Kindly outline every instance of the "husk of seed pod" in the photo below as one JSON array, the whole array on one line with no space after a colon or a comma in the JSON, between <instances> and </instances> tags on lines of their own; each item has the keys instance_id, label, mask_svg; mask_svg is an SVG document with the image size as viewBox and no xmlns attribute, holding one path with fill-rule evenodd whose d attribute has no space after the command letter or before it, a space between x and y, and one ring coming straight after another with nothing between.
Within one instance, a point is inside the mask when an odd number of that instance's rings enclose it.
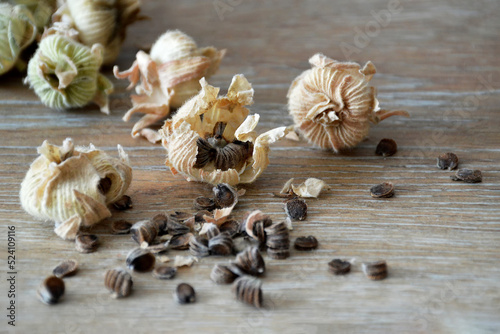
<instances>
[{"instance_id":1,"label":"husk of seed pod","mask_svg":"<svg viewBox=\"0 0 500 334\"><path fill-rule=\"evenodd\" d=\"M62 5L53 16L54 22L65 22L78 31L78 40L83 44L89 46L96 44L101 44L104 48L103 65L112 65L118 56L122 44L126 36L127 26L142 18L139 16L140 8L140 4L139 0L107 0L103 1L91 0L63 0Z\"/></svg>"},{"instance_id":2,"label":"husk of seed pod","mask_svg":"<svg viewBox=\"0 0 500 334\"><path fill-rule=\"evenodd\" d=\"M64 141L62 146L56 146L45 141L38 149L39 156L31 165L21 185L20 198L23 209L36 218L45 221L55 221L55 233L63 239L74 239L82 226L88 227L93 225L105 218L112 215L106 206L120 199L128 188L132 179L132 170L128 162L128 156L118 144L119 159L112 157L91 145L87 147L74 147L72 140L69 138ZM106 180L107 186L104 190L102 186L102 180Z\"/></svg>"},{"instance_id":3,"label":"husk of seed pod","mask_svg":"<svg viewBox=\"0 0 500 334\"><path fill-rule=\"evenodd\" d=\"M376 94L376 89L368 85L376 71L375 66L369 61L362 69L358 63L336 61L321 54L317 54L309 59L312 69L305 71L293 81L288 93L288 102L289 112L293 116L296 128L305 136L308 141L322 148L330 149L336 152L340 150L354 147L367 136L371 123L376 124L389 117L397 115L410 117L406 110L391 111L380 109Z\"/></svg>"},{"instance_id":4,"label":"husk of seed pod","mask_svg":"<svg viewBox=\"0 0 500 334\"><path fill-rule=\"evenodd\" d=\"M200 181L213 184L226 183L232 186L241 183L252 183L265 170L269 163L268 154L270 145L285 136L288 131L286 127L275 128L258 136L254 130L258 123L259 114L249 115L249 110L244 107L253 103L253 90L250 84L243 75L234 75L227 96L218 96L219 89L209 85L203 77L200 81L201 87L200 92L181 107L171 120L167 120L159 132L162 138L162 144L167 151L167 159L166 164L173 174L180 174L190 181ZM253 154L246 160L241 162L237 167L224 170L216 169L212 162L201 168L194 168L198 151L197 140L213 130L216 122L223 122L227 124L224 131L224 137L229 141L237 140L243 142L250 141L253 145Z\"/></svg>"},{"instance_id":5,"label":"husk of seed pod","mask_svg":"<svg viewBox=\"0 0 500 334\"><path fill-rule=\"evenodd\" d=\"M26 67L25 63L19 61L19 57L22 51L34 41L37 33L36 23L35 19L28 9L24 6L19 5L13 6L7 3L0 3L0 75L4 74L16 66L20 68Z\"/></svg>"},{"instance_id":6,"label":"husk of seed pod","mask_svg":"<svg viewBox=\"0 0 500 334\"><path fill-rule=\"evenodd\" d=\"M119 79L128 79L130 83L128 89L135 87L137 95L131 96L133 107L123 117L123 121L129 121L135 112L145 114L134 126L132 130L132 137L143 136L153 143L157 142L161 139L157 131L150 129L151 125L169 116L172 108L179 108L187 100L197 94L200 89L199 80L203 77L208 78L216 72L222 59L225 54L226 50L218 50L213 47L198 48L195 42L192 38L178 30L164 32L153 45L150 54L139 51L131 68L121 73L115 65L114 71L115 77Z\"/></svg>"}]
</instances>

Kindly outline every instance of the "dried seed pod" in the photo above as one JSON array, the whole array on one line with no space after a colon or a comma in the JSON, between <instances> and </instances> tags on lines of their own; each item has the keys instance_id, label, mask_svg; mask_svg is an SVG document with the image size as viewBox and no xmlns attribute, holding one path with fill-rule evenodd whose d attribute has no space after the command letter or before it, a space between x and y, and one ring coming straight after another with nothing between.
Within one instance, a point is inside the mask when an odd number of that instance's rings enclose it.
<instances>
[{"instance_id":1,"label":"dried seed pod","mask_svg":"<svg viewBox=\"0 0 500 334\"><path fill-rule=\"evenodd\" d=\"M235 265L230 267L235 273L241 276L246 275L259 276L265 273L265 263L263 258L257 247L249 247L242 252L238 253L235 260L232 264Z\"/></svg>"},{"instance_id":2,"label":"dried seed pod","mask_svg":"<svg viewBox=\"0 0 500 334\"><path fill-rule=\"evenodd\" d=\"M268 256L275 259L283 259L288 258L290 254L289 250L290 244L289 235L289 231L285 222L279 222L272 225L266 228L266 232L267 236L266 240L267 252Z\"/></svg>"},{"instance_id":3,"label":"dried seed pod","mask_svg":"<svg viewBox=\"0 0 500 334\"><path fill-rule=\"evenodd\" d=\"M196 299L196 294L194 288L190 285L186 283L182 283L177 286L174 296L177 302L181 304L194 303Z\"/></svg>"},{"instance_id":4,"label":"dried seed pod","mask_svg":"<svg viewBox=\"0 0 500 334\"><path fill-rule=\"evenodd\" d=\"M288 102L289 112L293 116L296 128L306 137L308 141L322 148L331 149L336 152L343 149L354 147L365 138L369 131L370 123L376 124L389 117L397 115L402 116L409 116L406 111L391 111L379 109L379 105L374 87L369 87L369 83L376 71L375 67L370 61L362 68L357 63L340 63L321 54L317 54L309 59L312 69L305 71L293 81L288 92Z\"/></svg>"},{"instance_id":5,"label":"dried seed pod","mask_svg":"<svg viewBox=\"0 0 500 334\"><path fill-rule=\"evenodd\" d=\"M167 279L173 279L177 272L177 268L168 266L159 266L154 269L152 274L155 278L164 280Z\"/></svg>"},{"instance_id":6,"label":"dried seed pod","mask_svg":"<svg viewBox=\"0 0 500 334\"><path fill-rule=\"evenodd\" d=\"M120 199L116 201L113 205L116 209L122 211L132 208L132 202L131 197L127 195L123 195Z\"/></svg>"},{"instance_id":7,"label":"dried seed pod","mask_svg":"<svg viewBox=\"0 0 500 334\"><path fill-rule=\"evenodd\" d=\"M167 229L169 234L173 236L189 233L190 232L190 228L187 226L181 223L179 223L169 220L168 223Z\"/></svg>"},{"instance_id":8,"label":"dried seed pod","mask_svg":"<svg viewBox=\"0 0 500 334\"><path fill-rule=\"evenodd\" d=\"M458 165L458 158L456 154L449 152L447 153L441 154L437 159L437 167L444 170L445 169L451 170L455 169Z\"/></svg>"},{"instance_id":9,"label":"dried seed pod","mask_svg":"<svg viewBox=\"0 0 500 334\"><path fill-rule=\"evenodd\" d=\"M350 262L341 260L339 259L334 259L328 263L329 270L332 274L337 275L342 275L346 274L350 272L351 266Z\"/></svg>"},{"instance_id":10,"label":"dried seed pod","mask_svg":"<svg viewBox=\"0 0 500 334\"><path fill-rule=\"evenodd\" d=\"M185 212L179 212L177 211L173 214L169 215L169 219L173 222L181 223L194 216L192 214Z\"/></svg>"},{"instance_id":11,"label":"dried seed pod","mask_svg":"<svg viewBox=\"0 0 500 334\"><path fill-rule=\"evenodd\" d=\"M186 233L184 234L177 234L173 236L170 240L169 244L169 248L177 250L185 250L189 249L190 245L190 240L194 237L192 233Z\"/></svg>"},{"instance_id":12,"label":"dried seed pod","mask_svg":"<svg viewBox=\"0 0 500 334\"><path fill-rule=\"evenodd\" d=\"M125 220L119 220L117 221L113 221L111 227L112 233L115 234L126 234L130 233L130 232L132 225L133 224Z\"/></svg>"},{"instance_id":13,"label":"dried seed pod","mask_svg":"<svg viewBox=\"0 0 500 334\"><path fill-rule=\"evenodd\" d=\"M192 237L189 243L189 247L190 253L194 256L201 257L205 257L210 255L209 246L208 248L209 240L203 237L199 236L197 237Z\"/></svg>"},{"instance_id":14,"label":"dried seed pod","mask_svg":"<svg viewBox=\"0 0 500 334\"><path fill-rule=\"evenodd\" d=\"M141 248L135 248L128 253L126 260L126 264L129 269L139 272L146 272L150 271L154 268L155 262L155 257L152 253L145 249Z\"/></svg>"},{"instance_id":15,"label":"dried seed pod","mask_svg":"<svg viewBox=\"0 0 500 334\"><path fill-rule=\"evenodd\" d=\"M136 223L132 226L130 230L132 239L140 245L144 242L149 244L154 241L158 234L158 225L154 221L150 220L144 220Z\"/></svg>"},{"instance_id":16,"label":"dried seed pod","mask_svg":"<svg viewBox=\"0 0 500 334\"><path fill-rule=\"evenodd\" d=\"M233 241L230 235L226 233L222 233L218 235L209 240L208 246L211 255L219 255L224 256L231 255L233 250Z\"/></svg>"},{"instance_id":17,"label":"dried seed pod","mask_svg":"<svg viewBox=\"0 0 500 334\"><path fill-rule=\"evenodd\" d=\"M78 252L83 253L90 253L95 252L99 243L98 238L96 235L80 234L76 236L75 243L75 247Z\"/></svg>"},{"instance_id":18,"label":"dried seed pod","mask_svg":"<svg viewBox=\"0 0 500 334\"><path fill-rule=\"evenodd\" d=\"M293 220L297 220L301 221L306 219L307 215L307 206L306 201L300 198L296 197L291 199L290 199L285 202L285 211L288 216L289 217Z\"/></svg>"},{"instance_id":19,"label":"dried seed pod","mask_svg":"<svg viewBox=\"0 0 500 334\"><path fill-rule=\"evenodd\" d=\"M207 197L201 196L199 197L197 197L194 201L193 207L197 210L202 210L213 211L215 208L215 204L213 199Z\"/></svg>"},{"instance_id":20,"label":"dried seed pod","mask_svg":"<svg viewBox=\"0 0 500 334\"><path fill-rule=\"evenodd\" d=\"M53 269L53 275L59 278L67 277L72 276L75 274L78 269L78 262L75 260L65 260Z\"/></svg>"},{"instance_id":21,"label":"dried seed pod","mask_svg":"<svg viewBox=\"0 0 500 334\"><path fill-rule=\"evenodd\" d=\"M375 198L388 198L393 196L394 194L394 188L393 184L388 182L385 182L378 185L374 186L370 189L371 196Z\"/></svg>"},{"instance_id":22,"label":"dried seed pod","mask_svg":"<svg viewBox=\"0 0 500 334\"><path fill-rule=\"evenodd\" d=\"M222 233L227 233L233 238L240 233L240 223L235 220L231 219L224 222L224 223L219 226L219 231Z\"/></svg>"},{"instance_id":23,"label":"dried seed pod","mask_svg":"<svg viewBox=\"0 0 500 334\"><path fill-rule=\"evenodd\" d=\"M298 250L305 251L316 249L318 246L318 240L313 236L304 236L296 238L296 239L294 243L294 248Z\"/></svg>"},{"instance_id":24,"label":"dried seed pod","mask_svg":"<svg viewBox=\"0 0 500 334\"><path fill-rule=\"evenodd\" d=\"M243 225L247 234L251 237L264 243L266 238L265 233L265 228L271 225L272 221L269 216L265 215L260 210L256 210L251 212L244 218Z\"/></svg>"},{"instance_id":25,"label":"dried seed pod","mask_svg":"<svg viewBox=\"0 0 500 334\"><path fill-rule=\"evenodd\" d=\"M388 274L386 261L382 260L379 260L379 261L367 263L363 263L362 266L363 271L368 278L372 280L381 280L386 278Z\"/></svg>"},{"instance_id":26,"label":"dried seed pod","mask_svg":"<svg viewBox=\"0 0 500 334\"><path fill-rule=\"evenodd\" d=\"M258 308L262 307L263 300L263 296L261 288L262 283L259 279L247 277L244 276L237 279L233 284L233 292L235 293L238 300L250 305L254 306Z\"/></svg>"},{"instance_id":27,"label":"dried seed pod","mask_svg":"<svg viewBox=\"0 0 500 334\"><path fill-rule=\"evenodd\" d=\"M475 183L482 182L482 174L480 170L463 169L459 169L454 176L450 176L453 181L463 181L467 183Z\"/></svg>"},{"instance_id":28,"label":"dried seed pod","mask_svg":"<svg viewBox=\"0 0 500 334\"><path fill-rule=\"evenodd\" d=\"M217 236L221 233L219 229L216 224L211 223L207 223L209 227L208 228L206 232L207 237L209 240ZM229 233L228 235L230 235Z\"/></svg>"},{"instance_id":29,"label":"dried seed pod","mask_svg":"<svg viewBox=\"0 0 500 334\"><path fill-rule=\"evenodd\" d=\"M61 278L54 276L49 276L43 281L37 290L37 295L40 300L44 303L49 305L56 304L63 295L65 291L65 286L64 282Z\"/></svg>"},{"instance_id":30,"label":"dried seed pod","mask_svg":"<svg viewBox=\"0 0 500 334\"><path fill-rule=\"evenodd\" d=\"M380 155L385 157L394 155L397 151L397 144L393 139L383 138L378 144L375 151L375 154Z\"/></svg>"},{"instance_id":31,"label":"dried seed pod","mask_svg":"<svg viewBox=\"0 0 500 334\"><path fill-rule=\"evenodd\" d=\"M132 289L133 283L131 275L122 269L118 268L119 269L111 269L106 272L104 280L105 287L112 293L114 298L119 298L126 297L130 295Z\"/></svg>"},{"instance_id":32,"label":"dried seed pod","mask_svg":"<svg viewBox=\"0 0 500 334\"><path fill-rule=\"evenodd\" d=\"M234 188L227 184L223 183L213 186L214 201L216 208L220 209L230 207L234 207L238 201L238 193Z\"/></svg>"},{"instance_id":33,"label":"dried seed pod","mask_svg":"<svg viewBox=\"0 0 500 334\"><path fill-rule=\"evenodd\" d=\"M216 264L213 268L210 275L211 280L215 282L217 284L230 284L239 276L227 267L229 266L218 264Z\"/></svg>"},{"instance_id":34,"label":"dried seed pod","mask_svg":"<svg viewBox=\"0 0 500 334\"><path fill-rule=\"evenodd\" d=\"M162 213L155 215L151 220L157 227L158 232L158 236L162 236L163 235L168 234L168 223L169 219L167 215Z\"/></svg>"}]
</instances>

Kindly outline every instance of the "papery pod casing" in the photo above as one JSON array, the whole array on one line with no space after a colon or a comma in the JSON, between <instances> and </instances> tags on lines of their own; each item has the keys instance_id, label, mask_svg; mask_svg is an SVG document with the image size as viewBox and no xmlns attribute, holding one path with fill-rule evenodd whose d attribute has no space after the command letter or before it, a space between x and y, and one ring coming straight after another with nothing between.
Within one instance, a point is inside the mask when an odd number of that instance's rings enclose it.
<instances>
[{"instance_id":1,"label":"papery pod casing","mask_svg":"<svg viewBox=\"0 0 500 334\"><path fill-rule=\"evenodd\" d=\"M14 67L18 61L22 50L24 49L32 43L36 37L37 31L35 20L31 13L26 7L18 5L14 6L3 2L0 6L0 75L4 74Z\"/></svg>"},{"instance_id":2,"label":"papery pod casing","mask_svg":"<svg viewBox=\"0 0 500 334\"><path fill-rule=\"evenodd\" d=\"M178 108L190 98L197 94L200 89L199 80L203 77L207 78L214 74L217 70L226 50L218 50L213 47L198 48L195 41L189 36L178 30L164 32L152 46L150 55L140 50L131 68L121 73L115 65L114 72L116 78L130 80L129 90L135 86L136 94L131 96L133 107L123 117L123 121L128 121L136 113L142 113L146 114L134 126L132 130L132 137L145 136L149 141L154 143L160 140L158 132L148 128L153 124L169 116L172 108Z\"/></svg>"},{"instance_id":3,"label":"papery pod casing","mask_svg":"<svg viewBox=\"0 0 500 334\"><path fill-rule=\"evenodd\" d=\"M72 27L78 31L78 35L79 41L88 46L91 46L98 43L104 46L103 65L112 65L118 56L122 44L126 36L126 27L141 18L139 16L140 8L140 4L139 0L64 0L62 5L58 10L54 17L55 21L60 21L71 22Z\"/></svg>"},{"instance_id":4,"label":"papery pod casing","mask_svg":"<svg viewBox=\"0 0 500 334\"><path fill-rule=\"evenodd\" d=\"M288 102L289 112L293 116L296 127L306 138L310 142L322 148L332 149L336 152L340 150L354 147L367 136L371 123L375 124L393 115L410 116L406 111L390 111L380 109L375 88L368 85L376 71L375 66L369 61L362 69L358 63L347 62L343 63L329 58L321 54L315 54L309 61L313 68L305 71L293 81L288 93Z\"/></svg>"},{"instance_id":5,"label":"papery pod casing","mask_svg":"<svg viewBox=\"0 0 500 334\"><path fill-rule=\"evenodd\" d=\"M32 163L21 185L20 196L22 206L25 211L38 219L48 221L54 221L56 226L55 233L64 239L74 239L81 227L89 227L112 215L107 206L120 198L128 188L132 179L132 170L128 162L128 156L118 144L119 158L114 158L92 146L75 148L70 138L64 141L62 146L51 145L46 140L38 149L39 157Z\"/></svg>"},{"instance_id":6,"label":"papery pod casing","mask_svg":"<svg viewBox=\"0 0 500 334\"><path fill-rule=\"evenodd\" d=\"M197 95L185 103L177 112L171 120L167 120L159 132L162 137L162 144L167 151L167 159L166 164L174 175L178 173L185 177L188 181L200 181L213 184L226 183L233 186L239 183L252 183L264 171L269 163L268 155L269 145L285 136L288 131L286 127L280 127L266 132L258 136L254 130L259 120L259 114L249 115L249 110L244 107L253 103L253 90L250 84L242 74L234 76L226 96L218 97L219 88L208 85L204 78L200 79L201 90ZM215 168L213 162L201 168L196 168L198 150L197 139L205 138L207 133L211 133L218 122L222 122L226 124L223 136L228 143L236 140L242 142L252 142L253 152L247 159L234 168L224 170Z\"/></svg>"},{"instance_id":7,"label":"papery pod casing","mask_svg":"<svg viewBox=\"0 0 500 334\"><path fill-rule=\"evenodd\" d=\"M99 73L99 69L102 63L102 47L99 43L90 48L77 42L55 30L54 33L43 36L38 49L28 64L28 74L26 81L35 92L43 103L49 107L57 109L64 109L84 106L93 101L99 105L102 112L109 114L108 101L108 96L113 90L113 85L106 77Z\"/></svg>"},{"instance_id":8,"label":"papery pod casing","mask_svg":"<svg viewBox=\"0 0 500 334\"><path fill-rule=\"evenodd\" d=\"M51 20L51 15L55 12L56 8L56 0L10 0L14 3L20 5L24 5L32 14L35 20L37 29L39 34L43 33L44 27L48 26Z\"/></svg>"}]
</instances>

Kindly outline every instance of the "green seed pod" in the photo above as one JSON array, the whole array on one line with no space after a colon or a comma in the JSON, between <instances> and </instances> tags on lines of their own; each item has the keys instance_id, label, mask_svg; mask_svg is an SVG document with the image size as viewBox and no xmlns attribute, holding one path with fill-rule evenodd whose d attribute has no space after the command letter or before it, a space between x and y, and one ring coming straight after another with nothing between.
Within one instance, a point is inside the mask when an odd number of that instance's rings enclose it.
<instances>
[{"instance_id":1,"label":"green seed pod","mask_svg":"<svg viewBox=\"0 0 500 334\"><path fill-rule=\"evenodd\" d=\"M44 28L49 25L52 14L55 12L56 6L56 0L10 0L15 4L20 5L24 5L32 14L35 20L36 26L39 33L42 33Z\"/></svg>"},{"instance_id":2,"label":"green seed pod","mask_svg":"<svg viewBox=\"0 0 500 334\"><path fill-rule=\"evenodd\" d=\"M51 108L60 109L86 106L85 105L92 101L98 104L104 113L109 113L107 96L113 91L113 84L99 72L102 61L102 47L99 43L90 48L75 41L69 37L57 34L45 36L41 41L38 49L28 65L28 75L26 79L44 104Z\"/></svg>"},{"instance_id":3,"label":"green seed pod","mask_svg":"<svg viewBox=\"0 0 500 334\"><path fill-rule=\"evenodd\" d=\"M1 75L9 71L18 61L21 51L32 43L36 36L37 30L34 18L26 7L22 6L13 6L3 2L0 6L0 75Z\"/></svg>"}]
</instances>

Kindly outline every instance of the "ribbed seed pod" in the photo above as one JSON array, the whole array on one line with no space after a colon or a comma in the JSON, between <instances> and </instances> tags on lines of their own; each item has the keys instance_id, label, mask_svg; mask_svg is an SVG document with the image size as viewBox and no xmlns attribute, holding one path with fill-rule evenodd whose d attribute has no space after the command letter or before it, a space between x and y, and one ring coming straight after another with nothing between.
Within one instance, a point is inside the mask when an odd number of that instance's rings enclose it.
<instances>
[{"instance_id":1,"label":"ribbed seed pod","mask_svg":"<svg viewBox=\"0 0 500 334\"><path fill-rule=\"evenodd\" d=\"M231 255L233 250L233 241L230 235L226 233L222 233L218 235L209 240L208 246L211 255L219 255L224 256Z\"/></svg>"},{"instance_id":2,"label":"ribbed seed pod","mask_svg":"<svg viewBox=\"0 0 500 334\"><path fill-rule=\"evenodd\" d=\"M130 251L127 256L126 260L126 264L129 269L139 272L146 272L150 271L154 268L155 262L155 257L152 253L145 249L137 248Z\"/></svg>"},{"instance_id":3,"label":"ribbed seed pod","mask_svg":"<svg viewBox=\"0 0 500 334\"><path fill-rule=\"evenodd\" d=\"M263 258L257 247L249 247L241 252L237 254L235 261L231 264L230 269L236 273L241 276L247 274L247 275L258 276L264 274L265 270L265 263Z\"/></svg>"},{"instance_id":4,"label":"ribbed seed pod","mask_svg":"<svg viewBox=\"0 0 500 334\"><path fill-rule=\"evenodd\" d=\"M268 256L275 259L284 259L289 257L290 253L289 249L290 247L289 232L285 222L279 222L281 223L276 223L267 228L266 227L267 240L266 238L267 252Z\"/></svg>"},{"instance_id":5,"label":"ribbed seed pod","mask_svg":"<svg viewBox=\"0 0 500 334\"><path fill-rule=\"evenodd\" d=\"M151 220L157 227L158 232L158 236L162 236L163 235L168 234L168 221L169 219L167 215L163 213L162 213L155 215Z\"/></svg>"},{"instance_id":6,"label":"ribbed seed pod","mask_svg":"<svg viewBox=\"0 0 500 334\"><path fill-rule=\"evenodd\" d=\"M193 237L194 239L194 235L191 233L187 233L183 234L177 234L173 236L170 240L169 244L169 248L177 250L185 250L190 248L190 242Z\"/></svg>"},{"instance_id":7,"label":"ribbed seed pod","mask_svg":"<svg viewBox=\"0 0 500 334\"><path fill-rule=\"evenodd\" d=\"M107 289L113 293L113 297L118 298L126 297L130 294L132 289L133 283L131 275L122 269L111 269L106 272L104 280L104 283Z\"/></svg>"},{"instance_id":8,"label":"ribbed seed pod","mask_svg":"<svg viewBox=\"0 0 500 334\"><path fill-rule=\"evenodd\" d=\"M132 239L140 245L144 242L149 244L154 241L158 234L158 226L156 222L151 220L146 220L135 223L130 230Z\"/></svg>"},{"instance_id":9,"label":"ribbed seed pod","mask_svg":"<svg viewBox=\"0 0 500 334\"><path fill-rule=\"evenodd\" d=\"M243 225L247 234L251 237L257 240L262 244L266 242L266 234L265 229L270 226L271 226L272 222L271 218L263 213L259 209L251 212L244 218Z\"/></svg>"},{"instance_id":10,"label":"ribbed seed pod","mask_svg":"<svg viewBox=\"0 0 500 334\"><path fill-rule=\"evenodd\" d=\"M244 276L237 279L233 284L233 290L238 300L250 305L254 306L258 308L262 307L263 301L263 296L261 288L262 282L258 279Z\"/></svg>"},{"instance_id":11,"label":"ribbed seed pod","mask_svg":"<svg viewBox=\"0 0 500 334\"><path fill-rule=\"evenodd\" d=\"M201 257L205 257L210 255L210 252L208 246L208 239L205 238L201 236L197 236L199 237L193 237L190 239L189 246L190 253L194 256Z\"/></svg>"},{"instance_id":12,"label":"ribbed seed pod","mask_svg":"<svg viewBox=\"0 0 500 334\"><path fill-rule=\"evenodd\" d=\"M216 264L213 268L210 275L211 280L215 282L217 284L230 284L239 276L236 274L231 270L230 270L228 266L219 264Z\"/></svg>"}]
</instances>

